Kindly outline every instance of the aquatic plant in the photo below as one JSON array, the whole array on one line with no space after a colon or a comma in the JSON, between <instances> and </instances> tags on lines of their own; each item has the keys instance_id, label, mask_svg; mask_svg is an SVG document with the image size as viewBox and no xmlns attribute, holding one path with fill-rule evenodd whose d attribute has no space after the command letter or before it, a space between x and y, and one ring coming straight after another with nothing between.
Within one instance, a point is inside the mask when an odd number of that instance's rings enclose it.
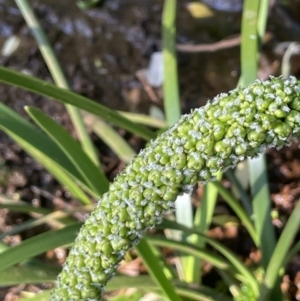
<instances>
[{"instance_id":1,"label":"aquatic plant","mask_svg":"<svg viewBox=\"0 0 300 301\"><path fill-rule=\"evenodd\" d=\"M211 181L215 172L234 166L247 157L253 157L264 151L268 147L281 147L289 143L289 138L298 136L300 129L300 85L294 76L287 79L271 77L268 81L257 80L246 88L240 88L218 95L204 106L194 110L190 114L182 116L177 123L150 143L148 147L140 152L116 178L109 188L108 192L102 195L96 207L84 223L72 248L61 273L58 278L57 285L52 294L52 301L60 300L103 300L102 294L108 281L114 274L120 262L128 250L139 242L146 230L161 222L163 212L174 208L174 202L180 193L191 191L197 181L203 182Z\"/></svg>"}]
</instances>

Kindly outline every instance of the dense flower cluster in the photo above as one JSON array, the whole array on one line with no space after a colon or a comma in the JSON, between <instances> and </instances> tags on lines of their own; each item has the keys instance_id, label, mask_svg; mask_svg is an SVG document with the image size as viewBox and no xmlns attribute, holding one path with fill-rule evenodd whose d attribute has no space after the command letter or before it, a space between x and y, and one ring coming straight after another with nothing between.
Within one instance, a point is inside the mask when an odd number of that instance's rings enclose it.
<instances>
[{"instance_id":1,"label":"dense flower cluster","mask_svg":"<svg viewBox=\"0 0 300 301\"><path fill-rule=\"evenodd\" d=\"M211 180L215 172L235 165L246 157L252 157L264 151L266 147L280 147L288 142L289 137L298 135L300 131L300 85L293 76L286 80L279 78L271 78L267 81L257 80L246 89L238 88L226 94L220 94L203 107L194 110L191 114L182 116L178 123L150 143L149 147L140 152L110 186L109 191L102 196L97 206L86 221L80 232L58 279L57 286L52 295L52 301L91 301L102 300L102 293L108 280L113 276L119 263L123 258L127 250L138 243L145 231L160 222L164 211L174 207L174 201L180 193L190 191L197 181L205 182Z\"/></svg>"}]
</instances>

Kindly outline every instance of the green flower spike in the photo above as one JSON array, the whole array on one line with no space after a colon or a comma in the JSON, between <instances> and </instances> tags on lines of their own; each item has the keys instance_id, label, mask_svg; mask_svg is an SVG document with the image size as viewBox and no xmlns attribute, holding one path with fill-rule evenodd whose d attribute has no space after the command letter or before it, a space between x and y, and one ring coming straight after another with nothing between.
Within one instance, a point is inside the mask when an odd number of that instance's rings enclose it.
<instances>
[{"instance_id":1,"label":"green flower spike","mask_svg":"<svg viewBox=\"0 0 300 301\"><path fill-rule=\"evenodd\" d=\"M97 206L85 222L80 231L73 247L58 279L57 285L52 294L52 301L98 301L103 300L102 294L108 281L114 274L120 262L128 250L139 242L146 230L161 222L163 212L173 208L177 196L184 192L190 192L197 181L205 182L212 180L214 172L234 166L246 157L253 157L262 152L268 147L281 147L288 144L290 136L297 136L300 132L300 85L293 76L286 80L272 77L267 81L257 80L246 89L238 88L226 94L220 94L203 107L193 110L191 114L182 116L179 122L150 143L149 147L140 152L110 186L109 191L102 196Z\"/></svg>"}]
</instances>

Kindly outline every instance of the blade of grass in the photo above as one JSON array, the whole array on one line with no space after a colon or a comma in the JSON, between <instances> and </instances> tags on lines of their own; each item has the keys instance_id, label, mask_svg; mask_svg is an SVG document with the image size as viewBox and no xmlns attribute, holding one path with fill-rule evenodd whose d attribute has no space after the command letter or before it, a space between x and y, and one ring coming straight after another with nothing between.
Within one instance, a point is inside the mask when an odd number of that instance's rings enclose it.
<instances>
[{"instance_id":1,"label":"blade of grass","mask_svg":"<svg viewBox=\"0 0 300 301\"><path fill-rule=\"evenodd\" d=\"M120 159L126 163L128 163L136 154L132 148L120 134L109 125L92 114L87 114L89 115L85 115L84 119L87 126L91 128L94 133L107 144L110 148Z\"/></svg>"},{"instance_id":2,"label":"blade of grass","mask_svg":"<svg viewBox=\"0 0 300 301\"><path fill-rule=\"evenodd\" d=\"M243 282L249 282L249 284L253 285L253 288L257 289L257 284L254 279L250 280L249 276L251 273L246 269L244 267L242 263L235 260L235 256L229 253L225 255L233 258L230 259L235 263L228 262L218 255L210 253L211 251L201 249L195 245L185 242L181 242L174 240L168 239L164 237L154 236L156 237L148 237L148 239L153 245L167 248L171 248L193 256L206 261L215 267L219 269L224 270L231 273L239 280ZM223 251L225 254L228 251Z\"/></svg>"},{"instance_id":3,"label":"blade of grass","mask_svg":"<svg viewBox=\"0 0 300 301\"><path fill-rule=\"evenodd\" d=\"M259 296L258 301L263 301L267 300L268 296L271 292L277 283L279 271L283 266L290 247L296 235L299 230L300 224L300 218L299 220L300 212L300 202L298 202L289 218L289 219L281 234L277 244L275 248L266 270L264 279L261 287Z\"/></svg>"},{"instance_id":4,"label":"blade of grass","mask_svg":"<svg viewBox=\"0 0 300 301\"><path fill-rule=\"evenodd\" d=\"M0 241L0 255L2 253L9 248L7 245Z\"/></svg>"},{"instance_id":5,"label":"blade of grass","mask_svg":"<svg viewBox=\"0 0 300 301\"><path fill-rule=\"evenodd\" d=\"M253 201L254 217L255 226L256 230L256 234L258 238L259 244L262 250L262 266L266 269L274 249L276 245L276 241L275 234L272 222L271 213L271 203L269 190L268 185L268 181L266 171L266 167L265 156L258 156L260 157L251 160L251 164L249 165L250 173L251 192L255 196Z\"/></svg>"},{"instance_id":6,"label":"blade of grass","mask_svg":"<svg viewBox=\"0 0 300 301\"><path fill-rule=\"evenodd\" d=\"M244 226L247 230L253 241L257 246L259 242L258 234L255 231L254 227L248 215L247 214L240 205L239 203L229 191L219 182L212 182L211 184L215 186L218 190L219 192L228 204L239 218Z\"/></svg>"},{"instance_id":7,"label":"blade of grass","mask_svg":"<svg viewBox=\"0 0 300 301\"><path fill-rule=\"evenodd\" d=\"M39 48L56 85L62 88L70 89L67 81L59 63L47 38L38 19L37 18L31 6L27 0L15 0L27 24L31 30L38 44ZM80 142L83 149L90 158L94 163L96 165L101 169L101 165L99 164L97 152L90 138L86 128L84 124L83 119L79 110L75 106L66 105L66 108L73 124L75 128Z\"/></svg>"},{"instance_id":8,"label":"blade of grass","mask_svg":"<svg viewBox=\"0 0 300 301\"><path fill-rule=\"evenodd\" d=\"M70 213L71 212L55 211L46 215L40 216L42 217L26 220L27 221L21 223L14 227L10 230L0 234L0 240L2 240L5 236L10 235L14 235L29 229L31 229L39 225L47 223L51 225L53 227L51 228L59 229L63 228L65 225L72 224L77 221L73 218L69 217Z\"/></svg>"},{"instance_id":9,"label":"blade of grass","mask_svg":"<svg viewBox=\"0 0 300 301\"><path fill-rule=\"evenodd\" d=\"M172 284L170 280L166 277L164 273L162 273L160 264L158 256L156 256L149 246L149 244L147 240L146 239L142 239L138 245L137 244L136 249L139 255L143 260L143 261L146 266L148 271L152 278L154 280L158 287L160 287L164 293L169 299L171 301L182 301L181 297L176 293Z\"/></svg>"},{"instance_id":10,"label":"blade of grass","mask_svg":"<svg viewBox=\"0 0 300 301\"><path fill-rule=\"evenodd\" d=\"M249 196L240 183L234 174L232 170L229 170L225 172L227 178L230 180L232 186L233 185L234 185L238 192L243 206L249 217L251 217L253 213L252 207L251 200Z\"/></svg>"},{"instance_id":11,"label":"blade of grass","mask_svg":"<svg viewBox=\"0 0 300 301\"><path fill-rule=\"evenodd\" d=\"M31 293L29 294L34 296L26 297L19 300L21 301L49 301L50 299L51 291L49 290L46 291L37 293L38 294L36 294ZM24 296L24 293L23 294Z\"/></svg>"},{"instance_id":12,"label":"blade of grass","mask_svg":"<svg viewBox=\"0 0 300 301\"><path fill-rule=\"evenodd\" d=\"M29 154L39 162L64 186L72 193L72 195L84 204L90 204L91 201L76 183L75 179L84 183L83 179L71 162L53 141L46 136L39 130L15 112L0 102L0 128L13 139Z\"/></svg>"},{"instance_id":13,"label":"blade of grass","mask_svg":"<svg viewBox=\"0 0 300 301\"><path fill-rule=\"evenodd\" d=\"M268 16L269 0L263 0L258 2L260 2L260 4L258 13L257 28L257 32L259 40L259 45L262 45L262 40L265 34L266 30L267 20Z\"/></svg>"},{"instance_id":14,"label":"blade of grass","mask_svg":"<svg viewBox=\"0 0 300 301\"><path fill-rule=\"evenodd\" d=\"M14 200L4 199L5 196L0 195L0 209L2 209L6 208L13 212L26 213L30 214L31 213L35 213L45 215L50 213L53 211L50 209L40 207L36 207L25 203L25 202L20 201L16 202Z\"/></svg>"},{"instance_id":15,"label":"blade of grass","mask_svg":"<svg viewBox=\"0 0 300 301\"><path fill-rule=\"evenodd\" d=\"M81 227L81 223L76 223L59 230L53 231L49 231L35 236L25 240L20 244L14 247L12 247L0 254L0 272L16 264L21 262L26 259L33 257L46 251L64 245L71 243L75 240L77 233Z\"/></svg>"},{"instance_id":16,"label":"blade of grass","mask_svg":"<svg viewBox=\"0 0 300 301\"><path fill-rule=\"evenodd\" d=\"M165 128L167 127L167 123L163 120L150 116L136 113L119 111L120 114L125 117L134 122L152 127L159 128Z\"/></svg>"},{"instance_id":17,"label":"blade of grass","mask_svg":"<svg viewBox=\"0 0 300 301\"><path fill-rule=\"evenodd\" d=\"M222 244L206 236L200 232L196 228L191 229L183 225L176 222L164 219L162 223L156 227L160 229L165 229L167 228L181 231L186 232L186 235L190 235L194 234L198 235L210 245L223 255L243 276L244 280L250 284L254 292L258 295L258 285L257 281L253 275L245 266L243 262L241 262L237 256Z\"/></svg>"},{"instance_id":18,"label":"blade of grass","mask_svg":"<svg viewBox=\"0 0 300 301\"><path fill-rule=\"evenodd\" d=\"M194 227L198 229L202 233L206 233L211 223L217 199L218 194L218 190L212 183L208 183L204 188L204 195L202 199L199 207L197 208L193 223ZM201 283L201 260L198 259L192 256L191 256L185 261L186 278L187 282L194 283ZM200 248L205 248L205 241L198 236L194 235L188 238L188 242L192 243ZM223 174L219 172L217 176L217 180L221 180Z\"/></svg>"},{"instance_id":19,"label":"blade of grass","mask_svg":"<svg viewBox=\"0 0 300 301\"><path fill-rule=\"evenodd\" d=\"M285 258L285 261L284 266L286 266L293 258L295 256L299 253L300 249L300 241L298 241L291 249L287 254Z\"/></svg>"},{"instance_id":20,"label":"blade of grass","mask_svg":"<svg viewBox=\"0 0 300 301\"><path fill-rule=\"evenodd\" d=\"M200 259L202 259L208 262L214 266L220 269L227 270L233 269L234 268L221 257L210 252L206 250L204 250L198 247L193 244L186 242L174 240L160 236L156 235L157 236L148 236L147 239L152 244L156 246L164 247L174 249L196 257Z\"/></svg>"},{"instance_id":21,"label":"blade of grass","mask_svg":"<svg viewBox=\"0 0 300 301\"><path fill-rule=\"evenodd\" d=\"M223 280L226 284L233 297L237 297L237 296L241 295L241 291L238 284L237 280L235 279L230 275L224 271L220 270L217 270L217 271L222 278Z\"/></svg>"},{"instance_id":22,"label":"blade of grass","mask_svg":"<svg viewBox=\"0 0 300 301\"><path fill-rule=\"evenodd\" d=\"M132 122L117 112L93 101L85 97L68 90L57 87L54 85L30 76L0 66L0 81L11 85L19 87L32 92L52 98L57 101L66 104L70 104L94 114L100 117L104 120L140 136L147 140L149 140L156 137L156 134L147 128Z\"/></svg>"},{"instance_id":23,"label":"blade of grass","mask_svg":"<svg viewBox=\"0 0 300 301\"><path fill-rule=\"evenodd\" d=\"M173 267L168 264L167 262L167 258L161 253L159 249L154 246L150 243L148 243L149 248L150 248L152 253L156 256L160 264L160 268L163 273L165 274L166 278L173 281L174 280L178 279L178 276L176 272L173 268ZM145 238L146 240L148 239L146 238Z\"/></svg>"},{"instance_id":24,"label":"blade of grass","mask_svg":"<svg viewBox=\"0 0 300 301\"><path fill-rule=\"evenodd\" d=\"M256 79L257 75L257 61L259 53L258 46L258 31L257 27L259 6L260 6L260 0L245 0L244 5L242 17L242 29L241 52L241 69L242 73L240 82L242 86L247 86Z\"/></svg>"},{"instance_id":25,"label":"blade of grass","mask_svg":"<svg viewBox=\"0 0 300 301\"><path fill-rule=\"evenodd\" d=\"M177 294L190 300L201 301L229 301L232 300L225 295L206 286L200 286L192 285L194 286L189 286L183 283L172 282L175 290L176 290ZM140 290L158 293L160 293L159 289L150 277L146 275L136 277L122 276L117 276L113 277L106 287L106 291L113 291L124 288L136 288ZM41 301L38 299L26 298L19 301L30 301L32 300L37 301ZM50 291L46 291L48 299L43 299L43 301L49 300L50 295Z\"/></svg>"},{"instance_id":26,"label":"blade of grass","mask_svg":"<svg viewBox=\"0 0 300 301\"><path fill-rule=\"evenodd\" d=\"M25 107L26 111L30 116L48 135L62 150L77 169L86 182L96 193L101 194L106 192L108 188L108 181L102 170L100 170L86 154L74 138L61 126L57 124L54 120L43 113L43 112L36 108L30 107Z\"/></svg>"},{"instance_id":27,"label":"blade of grass","mask_svg":"<svg viewBox=\"0 0 300 301\"><path fill-rule=\"evenodd\" d=\"M175 27L177 0L165 0L164 2L162 18L162 35L163 53L164 75L163 91L164 101L164 105L167 123L170 127L179 120L181 114L178 81L177 63L175 47L176 33L176 25ZM193 218L191 199L189 193L179 197L176 201L176 220L188 226L192 226ZM190 271L183 268L187 266L188 257L182 257L182 267L178 267L178 271L183 271L183 276L185 280L189 279ZM170 236L174 237L175 233L170 232Z\"/></svg>"},{"instance_id":28,"label":"blade of grass","mask_svg":"<svg viewBox=\"0 0 300 301\"><path fill-rule=\"evenodd\" d=\"M169 126L173 125L174 123L178 121L181 115L178 82L177 63L175 49L175 43L176 33L175 24L177 0L165 0L164 3L162 21L162 33L163 53L164 75L163 91L164 97L164 105L167 122Z\"/></svg>"},{"instance_id":29,"label":"blade of grass","mask_svg":"<svg viewBox=\"0 0 300 301\"><path fill-rule=\"evenodd\" d=\"M17 285L21 283L27 284L36 283L53 282L56 278L61 269L60 267L56 267L52 265L48 264L41 264L38 266L29 263L29 264L11 267L3 271L0 275L0 287L11 286Z\"/></svg>"},{"instance_id":30,"label":"blade of grass","mask_svg":"<svg viewBox=\"0 0 300 301\"><path fill-rule=\"evenodd\" d=\"M276 244L275 235L270 213L271 211L270 205L271 203L267 177L265 156L262 155L249 161L250 180L251 192L254 197L253 202L253 209L255 226L262 252L262 265L264 269L266 269ZM241 53L242 75L242 84L246 86L256 79L257 73L257 61L259 53L258 44L264 34L267 15L267 10L263 9L258 16L260 7L264 8L269 1L263 0L246 0L244 6L242 24L242 38ZM272 295L272 301L281 300L282 296L279 284ZM260 2L267 2L264 4Z\"/></svg>"}]
</instances>

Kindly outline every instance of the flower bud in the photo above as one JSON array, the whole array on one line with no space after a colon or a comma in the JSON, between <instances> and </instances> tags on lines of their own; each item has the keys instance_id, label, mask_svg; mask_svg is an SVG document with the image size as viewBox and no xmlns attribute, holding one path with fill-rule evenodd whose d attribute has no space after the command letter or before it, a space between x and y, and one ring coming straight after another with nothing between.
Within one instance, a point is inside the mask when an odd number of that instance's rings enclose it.
<instances>
[{"instance_id":1,"label":"flower bud","mask_svg":"<svg viewBox=\"0 0 300 301\"><path fill-rule=\"evenodd\" d=\"M279 147L288 143L290 135L300 135L300 86L294 76L286 80L271 77L268 81L257 80L246 89L238 88L228 94L222 93L204 106L182 117L177 124L150 143L146 149L141 151L117 177L110 186L109 191L100 198L99 203L81 228L64 266L51 297L51 301L61 301L78 300L82 301L103 300L102 293L108 281L114 274L126 251L138 243L145 231L161 221L163 212L174 208L174 203L178 194L189 190L198 181L204 182L212 179L212 174L221 169L235 165L245 157L253 157L266 147Z\"/></svg>"}]
</instances>

